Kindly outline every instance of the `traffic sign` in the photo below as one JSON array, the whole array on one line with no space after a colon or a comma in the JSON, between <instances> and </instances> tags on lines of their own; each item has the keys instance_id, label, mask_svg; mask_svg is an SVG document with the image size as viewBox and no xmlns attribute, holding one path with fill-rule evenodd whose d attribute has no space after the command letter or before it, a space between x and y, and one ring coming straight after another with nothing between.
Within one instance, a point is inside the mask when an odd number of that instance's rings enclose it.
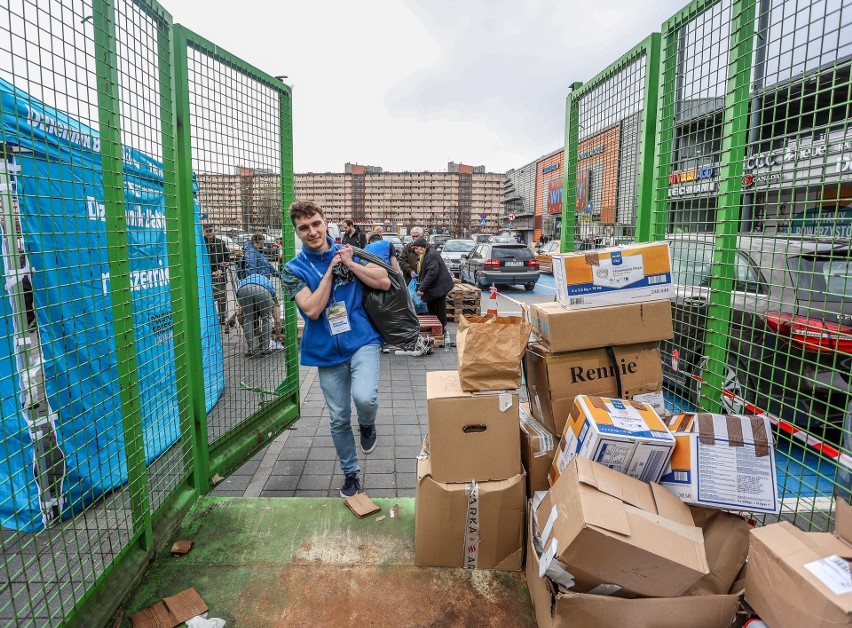
<instances>
[{"instance_id":1,"label":"traffic sign","mask_svg":"<svg viewBox=\"0 0 852 628\"><path fill-rule=\"evenodd\" d=\"M510 213L508 216L508 220L511 222L515 220L515 215L514 213Z\"/></svg>"},{"instance_id":2,"label":"traffic sign","mask_svg":"<svg viewBox=\"0 0 852 628\"><path fill-rule=\"evenodd\" d=\"M481 226L485 226L487 224L487 220L483 218L483 219L480 220L480 224Z\"/></svg>"},{"instance_id":3,"label":"traffic sign","mask_svg":"<svg viewBox=\"0 0 852 628\"><path fill-rule=\"evenodd\" d=\"M483 211L480 215L481 220L486 220L487 216L488 215L484 212Z\"/></svg>"}]
</instances>

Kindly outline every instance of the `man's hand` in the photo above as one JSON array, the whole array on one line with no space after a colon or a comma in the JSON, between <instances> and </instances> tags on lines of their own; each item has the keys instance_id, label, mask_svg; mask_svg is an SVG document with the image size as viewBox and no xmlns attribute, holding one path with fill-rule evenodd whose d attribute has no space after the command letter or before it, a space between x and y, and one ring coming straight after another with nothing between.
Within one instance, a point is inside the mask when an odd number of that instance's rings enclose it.
<instances>
[{"instance_id":1,"label":"man's hand","mask_svg":"<svg viewBox=\"0 0 852 628\"><path fill-rule=\"evenodd\" d=\"M351 246L347 244L342 247L338 252L336 256L345 266L350 267L353 262L353 254Z\"/></svg>"},{"instance_id":2,"label":"man's hand","mask_svg":"<svg viewBox=\"0 0 852 628\"><path fill-rule=\"evenodd\" d=\"M334 267L343 262L343 261L339 251L332 259L326 272L326 276L331 275L333 271ZM351 258L351 253L350 256Z\"/></svg>"},{"instance_id":3,"label":"man's hand","mask_svg":"<svg viewBox=\"0 0 852 628\"><path fill-rule=\"evenodd\" d=\"M423 291L418 290L417 293L417 295L422 297L424 293L423 292Z\"/></svg>"}]
</instances>

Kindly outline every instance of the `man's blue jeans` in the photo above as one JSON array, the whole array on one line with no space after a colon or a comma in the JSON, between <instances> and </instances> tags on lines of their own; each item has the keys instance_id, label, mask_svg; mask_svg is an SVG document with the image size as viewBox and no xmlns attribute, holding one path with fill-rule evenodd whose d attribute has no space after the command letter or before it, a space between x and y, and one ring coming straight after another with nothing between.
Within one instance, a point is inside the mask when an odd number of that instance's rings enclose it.
<instances>
[{"instance_id":1,"label":"man's blue jeans","mask_svg":"<svg viewBox=\"0 0 852 628\"><path fill-rule=\"evenodd\" d=\"M360 470L351 423L351 398L355 404L359 425L374 425L378 404L377 394L381 345L377 344L364 345L353 355L350 361L331 367L318 367L318 373L320 386L329 409L331 433L342 472L346 474L359 474Z\"/></svg>"}]
</instances>

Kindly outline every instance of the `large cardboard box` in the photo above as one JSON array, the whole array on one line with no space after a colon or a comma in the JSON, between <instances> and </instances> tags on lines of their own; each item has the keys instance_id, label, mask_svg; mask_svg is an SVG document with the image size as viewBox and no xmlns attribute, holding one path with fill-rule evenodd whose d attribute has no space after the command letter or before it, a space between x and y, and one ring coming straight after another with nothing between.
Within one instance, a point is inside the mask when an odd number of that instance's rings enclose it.
<instances>
[{"instance_id":1,"label":"large cardboard box","mask_svg":"<svg viewBox=\"0 0 852 628\"><path fill-rule=\"evenodd\" d=\"M852 555L852 507L841 501L837 501L837 520L835 533L804 532L786 521L751 530L749 562L746 572L746 601L771 628L830 627L852 626L852 583L849 560Z\"/></svg>"},{"instance_id":2,"label":"large cardboard box","mask_svg":"<svg viewBox=\"0 0 852 628\"><path fill-rule=\"evenodd\" d=\"M557 452L550 470L549 480L552 485L574 457L579 456L596 462L644 482L657 482L661 477L675 446L675 440L662 420L649 404L634 401L579 395L574 399L574 406L564 429Z\"/></svg>"},{"instance_id":3,"label":"large cardboard box","mask_svg":"<svg viewBox=\"0 0 852 628\"><path fill-rule=\"evenodd\" d=\"M650 242L592 251L560 254L552 257L557 300L568 309L582 309L619 304L671 299L674 295L669 248L667 242Z\"/></svg>"},{"instance_id":4,"label":"large cardboard box","mask_svg":"<svg viewBox=\"0 0 852 628\"><path fill-rule=\"evenodd\" d=\"M507 479L521 473L519 422L519 400L516 392L470 393L462 391L457 371L434 371L427 373L428 431L432 463L431 475L439 482L465 482L473 479L481 481Z\"/></svg>"},{"instance_id":5,"label":"large cardboard box","mask_svg":"<svg viewBox=\"0 0 852 628\"><path fill-rule=\"evenodd\" d=\"M772 428L768 418L764 417L702 413L676 415L669 420L669 427L673 431L676 443L670 462L660 483L686 503L711 507L753 512L778 513L780 509L778 494Z\"/></svg>"},{"instance_id":6,"label":"large cardboard box","mask_svg":"<svg viewBox=\"0 0 852 628\"><path fill-rule=\"evenodd\" d=\"M587 594L560 590L547 578L540 575L540 555L537 550L531 512L525 573L527 585L533 604L539 628L610 628L620 626L640 628L725 628L732 626L738 606L739 597L736 593L694 595L671 598L644 598L628 599L612 596Z\"/></svg>"},{"instance_id":7,"label":"large cardboard box","mask_svg":"<svg viewBox=\"0 0 852 628\"><path fill-rule=\"evenodd\" d=\"M549 487L548 477L552 461L556 451L558 439L530 414L529 403L520 403L520 414L521 458L527 474L527 495L532 496L535 491L546 491Z\"/></svg>"},{"instance_id":8,"label":"large cardboard box","mask_svg":"<svg viewBox=\"0 0 852 628\"><path fill-rule=\"evenodd\" d=\"M603 585L624 595L631 594L650 597L672 597L680 595L709 572L702 532L694 523L688 507L660 485L641 482L581 457L575 457L543 499L536 512L544 551L541 561L544 566L556 559L574 577L577 592L587 592Z\"/></svg>"},{"instance_id":9,"label":"large cardboard box","mask_svg":"<svg viewBox=\"0 0 852 628\"><path fill-rule=\"evenodd\" d=\"M544 347L555 353L611 346L651 342L673 338L671 303L668 299L643 303L625 304L582 310L569 310L557 302L531 304L527 312L533 331Z\"/></svg>"},{"instance_id":10,"label":"large cardboard box","mask_svg":"<svg viewBox=\"0 0 852 628\"><path fill-rule=\"evenodd\" d=\"M659 350L656 343L644 343L611 347L612 354L604 348L562 353L552 353L538 343L530 343L524 359L527 389L533 414L552 434L561 435L568 417L573 407L574 398L581 394L605 397L636 399L649 403L659 412L664 407L662 391L663 377Z\"/></svg>"},{"instance_id":11,"label":"large cardboard box","mask_svg":"<svg viewBox=\"0 0 852 628\"><path fill-rule=\"evenodd\" d=\"M418 458L417 473L415 527L415 563L419 565L519 571L523 563L526 499L524 474L520 473L508 479L490 482L444 483L436 481L431 472L429 455Z\"/></svg>"}]
</instances>

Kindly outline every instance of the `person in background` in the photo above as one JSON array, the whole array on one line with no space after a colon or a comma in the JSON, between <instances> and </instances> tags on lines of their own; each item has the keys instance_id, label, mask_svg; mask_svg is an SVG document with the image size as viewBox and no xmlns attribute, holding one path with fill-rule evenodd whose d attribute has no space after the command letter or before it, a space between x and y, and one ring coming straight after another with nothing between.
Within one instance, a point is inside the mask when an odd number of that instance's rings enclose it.
<instances>
[{"instance_id":1,"label":"person in background","mask_svg":"<svg viewBox=\"0 0 852 628\"><path fill-rule=\"evenodd\" d=\"M367 245L366 236L357 225L355 225L352 219L346 219L344 222L342 244L347 245L355 246L363 249Z\"/></svg>"},{"instance_id":2,"label":"person in background","mask_svg":"<svg viewBox=\"0 0 852 628\"><path fill-rule=\"evenodd\" d=\"M384 240L382 234L376 231L369 236L367 245L364 249L379 257L398 272L401 272L400 266L396 256L396 251L394 245L388 240Z\"/></svg>"},{"instance_id":3,"label":"person in background","mask_svg":"<svg viewBox=\"0 0 852 628\"><path fill-rule=\"evenodd\" d=\"M353 401L356 408L360 433L360 446L365 455L374 451L377 441L375 422L378 407L379 355L382 339L363 306L363 284L381 290L390 289L391 283L386 270L379 266L354 259L351 246L336 244L327 234L327 228L322 209L313 201L296 201L290 207L289 214L297 235L303 244L302 251L284 265L283 285L302 313L305 323L300 349L300 363L304 366L316 366L321 389L329 410L330 430L344 480L340 493L341 497L352 497L360 491L360 471L351 422L351 405Z\"/></svg>"},{"instance_id":4,"label":"person in background","mask_svg":"<svg viewBox=\"0 0 852 628\"><path fill-rule=\"evenodd\" d=\"M442 335L446 330L447 321L446 308L446 296L452 289L454 285L453 277L439 253L422 237L414 240L411 244L420 256L420 260L417 272L417 292L426 303L430 314L438 317L442 326Z\"/></svg>"},{"instance_id":5,"label":"person in background","mask_svg":"<svg viewBox=\"0 0 852 628\"><path fill-rule=\"evenodd\" d=\"M213 296L218 310L219 324L223 326L227 324L227 281L225 272L228 261L228 251L226 243L215 236L215 228L211 225L206 225L203 230L204 238L210 262Z\"/></svg>"},{"instance_id":6,"label":"person in background","mask_svg":"<svg viewBox=\"0 0 852 628\"><path fill-rule=\"evenodd\" d=\"M419 261L419 254L413 249L413 241L402 247L397 257L400 268L407 284L411 281L412 277L416 276L416 271ZM410 234L414 240L423 237L423 228L416 226L411 228Z\"/></svg>"},{"instance_id":7,"label":"person in background","mask_svg":"<svg viewBox=\"0 0 852 628\"><path fill-rule=\"evenodd\" d=\"M271 281L272 277L282 278L281 273L272 266L262 251L265 244L265 235L257 231L243 249L243 256L238 266L237 275L240 282L237 292L237 297L240 307L243 329L247 344L246 357L252 357L256 352L263 356L272 351L271 338L271 319L274 309L279 305L274 286ZM260 335L260 346L255 350L255 333ZM258 289L263 288L270 296L267 304L266 295Z\"/></svg>"}]
</instances>

